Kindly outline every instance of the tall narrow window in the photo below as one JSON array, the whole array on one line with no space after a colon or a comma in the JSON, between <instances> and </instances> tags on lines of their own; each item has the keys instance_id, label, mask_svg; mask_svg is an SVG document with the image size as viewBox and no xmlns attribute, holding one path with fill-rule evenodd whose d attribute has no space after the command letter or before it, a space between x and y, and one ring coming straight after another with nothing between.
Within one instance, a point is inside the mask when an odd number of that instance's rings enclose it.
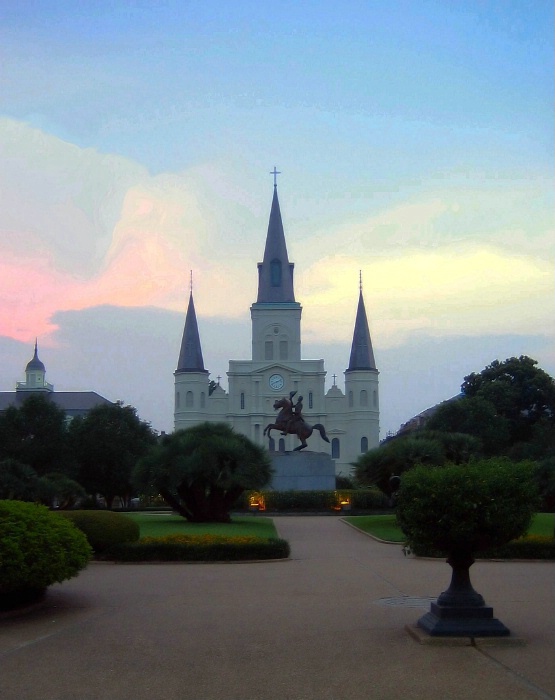
<instances>
[{"instance_id":1,"label":"tall narrow window","mask_svg":"<svg viewBox=\"0 0 555 700\"><path fill-rule=\"evenodd\" d=\"M187 408L192 408L194 405L194 396L192 391L188 391L186 394L186 401L185 403Z\"/></svg>"},{"instance_id":2,"label":"tall narrow window","mask_svg":"<svg viewBox=\"0 0 555 700\"><path fill-rule=\"evenodd\" d=\"M265 360L272 360L273 358L273 341L266 341L265 344Z\"/></svg>"},{"instance_id":3,"label":"tall narrow window","mask_svg":"<svg viewBox=\"0 0 555 700\"><path fill-rule=\"evenodd\" d=\"M309 409L312 409L313 407L313 393L314 392L310 391L308 397L308 405Z\"/></svg>"},{"instance_id":4,"label":"tall narrow window","mask_svg":"<svg viewBox=\"0 0 555 700\"><path fill-rule=\"evenodd\" d=\"M366 453L368 450L368 441L367 437L362 437L361 440L361 453Z\"/></svg>"},{"instance_id":5,"label":"tall narrow window","mask_svg":"<svg viewBox=\"0 0 555 700\"><path fill-rule=\"evenodd\" d=\"M377 407L378 405L378 395L377 391L374 390L373 393L373 403L374 407Z\"/></svg>"},{"instance_id":6,"label":"tall narrow window","mask_svg":"<svg viewBox=\"0 0 555 700\"><path fill-rule=\"evenodd\" d=\"M277 287L281 286L282 282L282 265L280 259L273 259L270 264L270 268L271 284L272 287Z\"/></svg>"},{"instance_id":7,"label":"tall narrow window","mask_svg":"<svg viewBox=\"0 0 555 700\"><path fill-rule=\"evenodd\" d=\"M332 454L332 458L339 458L340 456L340 442L338 438L333 438L331 444Z\"/></svg>"},{"instance_id":8,"label":"tall narrow window","mask_svg":"<svg viewBox=\"0 0 555 700\"><path fill-rule=\"evenodd\" d=\"M270 438L269 443L269 451L271 452L275 452L275 442L274 438Z\"/></svg>"},{"instance_id":9,"label":"tall narrow window","mask_svg":"<svg viewBox=\"0 0 555 700\"><path fill-rule=\"evenodd\" d=\"M176 392L175 402L175 406L177 409L180 408L180 392Z\"/></svg>"},{"instance_id":10,"label":"tall narrow window","mask_svg":"<svg viewBox=\"0 0 555 700\"><path fill-rule=\"evenodd\" d=\"M288 358L288 342L286 341L280 341L279 344L279 350L280 360L287 360Z\"/></svg>"},{"instance_id":11,"label":"tall narrow window","mask_svg":"<svg viewBox=\"0 0 555 700\"><path fill-rule=\"evenodd\" d=\"M260 424L255 424L254 427L254 438L257 443L260 441Z\"/></svg>"},{"instance_id":12,"label":"tall narrow window","mask_svg":"<svg viewBox=\"0 0 555 700\"><path fill-rule=\"evenodd\" d=\"M360 405L364 407L368 406L368 398L367 391L365 390L361 390L360 395Z\"/></svg>"},{"instance_id":13,"label":"tall narrow window","mask_svg":"<svg viewBox=\"0 0 555 700\"><path fill-rule=\"evenodd\" d=\"M285 450L285 440L282 438L280 438L279 442L279 446L278 448L280 452L284 452Z\"/></svg>"},{"instance_id":14,"label":"tall narrow window","mask_svg":"<svg viewBox=\"0 0 555 700\"><path fill-rule=\"evenodd\" d=\"M205 392L201 392L200 397L200 404L201 408L205 408L205 402L206 400L205 396Z\"/></svg>"},{"instance_id":15,"label":"tall narrow window","mask_svg":"<svg viewBox=\"0 0 555 700\"><path fill-rule=\"evenodd\" d=\"M349 391L348 398L348 403L349 407L353 407L353 392L351 391Z\"/></svg>"},{"instance_id":16,"label":"tall narrow window","mask_svg":"<svg viewBox=\"0 0 555 700\"><path fill-rule=\"evenodd\" d=\"M241 409L245 409L245 393L243 392L241 392L240 397L240 407Z\"/></svg>"}]
</instances>

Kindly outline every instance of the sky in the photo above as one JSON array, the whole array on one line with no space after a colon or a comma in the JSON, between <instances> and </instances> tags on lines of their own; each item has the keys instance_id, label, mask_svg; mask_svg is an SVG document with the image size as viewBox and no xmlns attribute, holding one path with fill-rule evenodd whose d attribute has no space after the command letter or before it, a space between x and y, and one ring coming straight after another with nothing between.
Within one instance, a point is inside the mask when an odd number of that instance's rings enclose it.
<instances>
[{"instance_id":1,"label":"sky","mask_svg":"<svg viewBox=\"0 0 555 700\"><path fill-rule=\"evenodd\" d=\"M341 388L349 358L361 271L364 297L380 380L381 438L419 412L458 393L464 377L497 359L529 354L550 374L555 375L555 311L553 165L553 4L548 0L370 0L360 1L170 0L30 0L0 4L0 390L13 390L32 354L36 337L49 380L57 390L91 390L133 406L156 430L173 430L173 382L188 299L191 269L205 366L226 387L227 360L251 358L250 305L256 300L257 264L262 258L273 189L272 168L279 169L278 190L290 261L295 262L295 293L303 308L303 358L325 358L328 389L334 373Z\"/></svg>"}]
</instances>

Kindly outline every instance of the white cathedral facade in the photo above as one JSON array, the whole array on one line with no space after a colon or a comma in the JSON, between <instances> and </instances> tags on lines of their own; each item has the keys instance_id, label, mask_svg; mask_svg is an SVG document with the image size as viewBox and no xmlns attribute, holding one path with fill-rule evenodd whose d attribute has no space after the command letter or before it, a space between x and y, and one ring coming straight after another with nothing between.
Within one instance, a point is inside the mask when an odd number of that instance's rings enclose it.
<instances>
[{"instance_id":1,"label":"white cathedral facade","mask_svg":"<svg viewBox=\"0 0 555 700\"><path fill-rule=\"evenodd\" d=\"M279 431L272 434L277 438L270 440L263 434L266 426L274 422L277 412L273 407L275 401L296 391L295 401L299 396L303 396L303 415L307 424L324 424L330 443L325 443L316 430L308 441L308 450L331 454L336 466L336 474L349 475L358 456L379 445L379 397L378 378L363 298L360 290L348 367L345 371L344 393L335 383L326 393L324 360L301 359L301 304L295 300L293 275L294 265L289 262L276 185L274 191L263 259L258 265L258 298L251 306L252 332L252 359L229 360L228 393L219 385L209 394L209 372L205 369L193 297L191 291L177 368L175 372L175 397L174 424L176 431L204 421L225 422L257 443L269 447L270 451L291 451L300 444L295 435L280 436Z\"/></svg>"}]
</instances>

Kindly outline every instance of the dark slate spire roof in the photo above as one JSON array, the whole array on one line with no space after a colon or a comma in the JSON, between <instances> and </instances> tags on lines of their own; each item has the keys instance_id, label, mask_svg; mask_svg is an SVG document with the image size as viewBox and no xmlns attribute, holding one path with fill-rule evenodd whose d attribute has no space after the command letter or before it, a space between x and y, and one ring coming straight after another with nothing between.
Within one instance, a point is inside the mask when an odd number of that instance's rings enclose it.
<instances>
[{"instance_id":1,"label":"dark slate spire roof","mask_svg":"<svg viewBox=\"0 0 555 700\"><path fill-rule=\"evenodd\" d=\"M360 293L354 329L353 339L348 371L376 369L375 362L367 319L364 302L361 289Z\"/></svg>"},{"instance_id":2,"label":"dark slate spire roof","mask_svg":"<svg viewBox=\"0 0 555 700\"><path fill-rule=\"evenodd\" d=\"M38 357L38 345L36 339L35 344L34 355L32 359L28 363L25 371L40 371L45 372L45 367Z\"/></svg>"},{"instance_id":3,"label":"dark slate spire roof","mask_svg":"<svg viewBox=\"0 0 555 700\"><path fill-rule=\"evenodd\" d=\"M257 303L288 303L295 302L293 283L293 272L294 264L289 263L277 192L277 187L275 184L266 240L263 262L258 264L259 279Z\"/></svg>"},{"instance_id":4,"label":"dark slate spire roof","mask_svg":"<svg viewBox=\"0 0 555 700\"><path fill-rule=\"evenodd\" d=\"M176 373L187 372L207 372L204 367L200 340L193 298L191 291L179 357Z\"/></svg>"}]
</instances>

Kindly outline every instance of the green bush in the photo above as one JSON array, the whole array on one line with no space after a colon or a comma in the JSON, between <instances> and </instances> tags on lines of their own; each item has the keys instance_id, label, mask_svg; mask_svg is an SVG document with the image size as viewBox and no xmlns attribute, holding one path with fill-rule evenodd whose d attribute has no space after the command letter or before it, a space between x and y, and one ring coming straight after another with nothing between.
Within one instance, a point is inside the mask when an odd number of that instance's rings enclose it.
<instances>
[{"instance_id":1,"label":"green bush","mask_svg":"<svg viewBox=\"0 0 555 700\"><path fill-rule=\"evenodd\" d=\"M175 544L163 541L157 542L120 544L113 547L103 555L103 559L125 562L160 561L234 561L280 559L289 557L290 550L288 542L282 539L260 539L256 542L242 543L215 543Z\"/></svg>"},{"instance_id":2,"label":"green bush","mask_svg":"<svg viewBox=\"0 0 555 700\"><path fill-rule=\"evenodd\" d=\"M466 465L447 465L443 467L416 467L403 475L397 503L397 520L412 550L416 553L434 550L444 553L456 551L477 552L498 547L524 534L528 529L532 515L537 505L537 491L534 481L534 464L525 462L514 463L502 457L473 462Z\"/></svg>"},{"instance_id":3,"label":"green bush","mask_svg":"<svg viewBox=\"0 0 555 700\"><path fill-rule=\"evenodd\" d=\"M0 607L9 607L13 603L37 596L55 582L61 582L74 576L85 567L91 556L91 549L84 535L68 521L41 505L3 499L0 503Z\"/></svg>"},{"instance_id":4,"label":"green bush","mask_svg":"<svg viewBox=\"0 0 555 700\"><path fill-rule=\"evenodd\" d=\"M95 554L100 554L116 544L135 542L140 538L140 529L138 524L124 515L107 511L76 510L59 512L59 514L73 522L85 535Z\"/></svg>"}]
</instances>

